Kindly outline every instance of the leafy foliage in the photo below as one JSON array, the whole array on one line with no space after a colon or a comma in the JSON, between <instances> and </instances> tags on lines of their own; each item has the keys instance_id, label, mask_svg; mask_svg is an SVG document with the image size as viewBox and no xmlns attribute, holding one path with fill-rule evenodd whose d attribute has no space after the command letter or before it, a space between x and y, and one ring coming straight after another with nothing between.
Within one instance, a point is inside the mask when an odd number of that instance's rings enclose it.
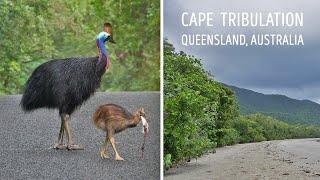
<instances>
[{"instance_id":1,"label":"leafy foliage","mask_svg":"<svg viewBox=\"0 0 320 180\"><path fill-rule=\"evenodd\" d=\"M238 116L238 109L233 92L219 83L214 81L211 75L204 71L200 60L182 53L175 53L172 45L165 41L164 48L164 97L165 101L164 108L165 113L164 128L164 142L166 162L169 162L168 157L173 161L178 161L187 158L201 155L208 149L220 145L221 141L225 136L221 128L231 128L233 118Z\"/></svg>"},{"instance_id":2,"label":"leafy foliage","mask_svg":"<svg viewBox=\"0 0 320 180\"><path fill-rule=\"evenodd\" d=\"M213 80L212 76L204 70L200 60L192 56L187 55L182 52L177 53L172 45L165 41L164 44L164 166L169 167L174 163L178 163L190 158L199 156L211 149L217 146L231 145L237 143L257 142L267 140L293 138L320 137L320 128L312 126L290 125L284 122L277 120L272 117L260 114L253 114L245 116L240 116L238 104L235 95L232 90L224 85Z\"/></svg>"},{"instance_id":3,"label":"leafy foliage","mask_svg":"<svg viewBox=\"0 0 320 180\"><path fill-rule=\"evenodd\" d=\"M95 41L95 37L102 29L103 23L107 21L113 24L114 39L118 43L114 45L107 45L108 51L111 57L111 67L104 76L100 90L122 91L151 90L159 90L160 52L160 2L157 0L146 1L112 0L107 1L93 0L56 0L52 1L42 0L28 0L24 1L16 0L2 0L0 3L0 64L0 94L12 94L21 92L24 84L31 73L37 66L50 59L54 59L84 56L82 57L97 56L97 51Z\"/></svg>"},{"instance_id":4,"label":"leafy foliage","mask_svg":"<svg viewBox=\"0 0 320 180\"><path fill-rule=\"evenodd\" d=\"M286 123L282 121L277 120L272 117L259 114L252 114L247 116L240 116L237 120L233 122L233 127L239 132L240 136L240 143L257 142L267 140L277 140L284 139L301 138L305 138L320 137L320 128L315 126L291 125Z\"/></svg>"}]
</instances>

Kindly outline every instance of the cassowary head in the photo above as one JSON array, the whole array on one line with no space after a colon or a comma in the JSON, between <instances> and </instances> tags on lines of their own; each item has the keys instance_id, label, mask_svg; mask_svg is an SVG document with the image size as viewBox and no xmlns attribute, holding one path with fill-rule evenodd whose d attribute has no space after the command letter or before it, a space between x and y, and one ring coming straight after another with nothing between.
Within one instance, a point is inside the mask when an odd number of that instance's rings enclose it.
<instances>
[{"instance_id":1,"label":"cassowary head","mask_svg":"<svg viewBox=\"0 0 320 180\"><path fill-rule=\"evenodd\" d=\"M149 127L148 123L146 119L146 115L144 109L145 108L140 108L137 112L137 113L140 117L140 120L143 126L143 133L146 134L149 132Z\"/></svg>"}]
</instances>

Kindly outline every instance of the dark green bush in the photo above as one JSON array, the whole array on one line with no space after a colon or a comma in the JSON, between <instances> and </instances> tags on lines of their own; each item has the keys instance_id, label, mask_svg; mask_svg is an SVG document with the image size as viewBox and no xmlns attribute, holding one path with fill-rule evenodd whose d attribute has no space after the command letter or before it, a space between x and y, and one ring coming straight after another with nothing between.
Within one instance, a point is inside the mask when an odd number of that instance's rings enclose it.
<instances>
[{"instance_id":1,"label":"dark green bush","mask_svg":"<svg viewBox=\"0 0 320 180\"><path fill-rule=\"evenodd\" d=\"M209 149L216 147L218 142L224 144L224 137L223 133L218 133L221 128L231 127L232 121L238 114L238 107L233 92L219 83L214 81L211 75L204 70L200 60L182 53L176 53L171 45L165 42L164 49L164 97L165 101L164 108L165 117L164 124L164 154L166 158L165 164L167 165L172 162L176 162L187 158L199 156ZM234 136L236 135L231 135L226 141L231 144L235 143Z\"/></svg>"}]
</instances>

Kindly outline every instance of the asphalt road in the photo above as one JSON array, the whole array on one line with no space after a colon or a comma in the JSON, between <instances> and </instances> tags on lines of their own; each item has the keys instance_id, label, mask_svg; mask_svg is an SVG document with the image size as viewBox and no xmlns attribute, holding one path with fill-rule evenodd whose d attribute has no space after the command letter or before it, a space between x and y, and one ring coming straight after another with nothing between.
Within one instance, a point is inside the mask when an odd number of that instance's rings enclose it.
<instances>
[{"instance_id":1,"label":"asphalt road","mask_svg":"<svg viewBox=\"0 0 320 180\"><path fill-rule=\"evenodd\" d=\"M169 169L165 174L165 179L169 180L202 179L245 180L275 179L280 180L286 179L289 180L299 180L303 179L318 180L320 179L320 139L296 139L292 140L287 140L269 141L257 143L240 144L221 148L217 148L217 152L213 154L212 153L205 155L186 164L178 167Z\"/></svg>"},{"instance_id":2,"label":"asphalt road","mask_svg":"<svg viewBox=\"0 0 320 180\"><path fill-rule=\"evenodd\" d=\"M71 115L71 126L75 142L84 145L85 150L81 151L53 150L52 147L57 140L60 124L60 120L57 110L40 109L29 113L24 113L19 106L21 96L19 95L0 97L0 179L110 179L160 179L160 96L159 92L123 92L119 93L97 93L86 102L83 106ZM140 150L143 140L142 128L140 124L135 128L128 129L115 136L118 150L125 161L121 162L110 159L101 159L99 153L100 145L105 137L105 133L97 129L92 122L92 115L98 106L107 103L114 103L122 106L132 112L141 107L145 108L146 114L149 121L150 135L146 142L144 160L140 159ZM112 158L114 154L110 147L109 151Z\"/></svg>"}]
</instances>

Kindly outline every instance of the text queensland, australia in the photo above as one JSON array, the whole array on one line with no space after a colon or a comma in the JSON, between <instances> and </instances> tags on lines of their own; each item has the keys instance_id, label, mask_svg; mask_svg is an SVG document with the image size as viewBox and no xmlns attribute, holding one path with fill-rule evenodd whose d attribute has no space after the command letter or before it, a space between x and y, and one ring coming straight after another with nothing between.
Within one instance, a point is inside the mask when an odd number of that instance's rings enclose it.
<instances>
[{"instance_id":1,"label":"text queensland, australia","mask_svg":"<svg viewBox=\"0 0 320 180\"><path fill-rule=\"evenodd\" d=\"M185 46L297 46L304 45L304 42L302 34L254 34L250 35L240 34L182 34L181 39L181 44Z\"/></svg>"}]
</instances>

